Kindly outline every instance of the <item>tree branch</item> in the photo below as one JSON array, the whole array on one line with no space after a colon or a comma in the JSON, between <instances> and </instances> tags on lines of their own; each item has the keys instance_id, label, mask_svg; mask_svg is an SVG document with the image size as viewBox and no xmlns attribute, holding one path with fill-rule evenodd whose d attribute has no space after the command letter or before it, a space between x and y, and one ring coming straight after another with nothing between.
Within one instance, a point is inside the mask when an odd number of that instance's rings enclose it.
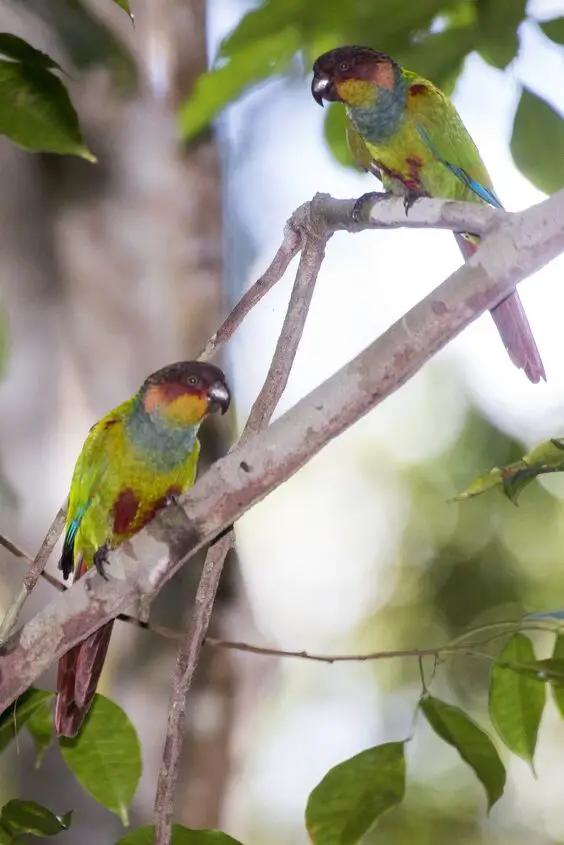
<instances>
[{"instance_id":1,"label":"tree branch","mask_svg":"<svg viewBox=\"0 0 564 845\"><path fill-rule=\"evenodd\" d=\"M43 541L24 578L21 588L11 602L0 624L0 645L6 641L16 623L20 613L26 601L42 574L48 560L64 527L66 516L66 501L56 515ZM15 548L12 543L10 551L14 552Z\"/></svg>"},{"instance_id":2,"label":"tree branch","mask_svg":"<svg viewBox=\"0 0 564 845\"><path fill-rule=\"evenodd\" d=\"M564 191L518 214L490 214L481 233L485 236L475 256L368 347L268 427L215 463L182 499L184 510L169 508L159 513L149 526L110 555L109 583L93 570L39 612L0 648L0 712L6 707L68 649L140 598L158 590L196 551L210 543L235 520L303 466L328 443L405 383L443 346L483 312L495 306L521 281L564 251ZM318 196L310 206L310 224L320 231L331 216L334 202ZM456 204L420 199L410 211L410 216L441 208L450 214ZM477 230L478 217L466 221L443 222L448 229ZM378 203L370 214L383 216L388 203Z\"/></svg>"},{"instance_id":3,"label":"tree branch","mask_svg":"<svg viewBox=\"0 0 564 845\"><path fill-rule=\"evenodd\" d=\"M312 214L316 219L319 234L324 234L328 237L339 230L354 233L369 230L407 228L435 228L455 231L468 230L478 235L482 234L497 221L507 218L507 212L477 203L448 201L424 198L417 200L406 215L403 198L391 198L386 194L372 194L373 199L364 205L362 220L354 221L352 215L357 199L336 199L327 194L318 193L313 199L296 209L285 228L283 242L266 272L252 285L235 306L218 330L213 334L199 354L199 360L209 360L230 339L248 314L281 279L291 261L300 250L299 229L311 224Z\"/></svg>"},{"instance_id":4,"label":"tree branch","mask_svg":"<svg viewBox=\"0 0 564 845\"><path fill-rule=\"evenodd\" d=\"M225 560L234 543L234 533L232 528L208 549L199 584L189 627L179 646L168 711L167 730L161 766L159 770L155 803L155 845L170 845L175 795L179 775L181 754L185 731L185 702L197 667L212 613L213 606ZM280 278L293 254L297 252L302 241L305 241L286 315L265 382L253 406L239 442L244 444L252 434L268 424L286 386L304 328L317 277L323 260L326 240L304 232L292 221L285 229L284 241L266 277Z\"/></svg>"},{"instance_id":5,"label":"tree branch","mask_svg":"<svg viewBox=\"0 0 564 845\"><path fill-rule=\"evenodd\" d=\"M198 356L200 360L209 360L229 340L248 314L283 276L291 261L300 250L302 243L300 231L311 226L312 211L319 229L318 235L324 235L326 240L336 231L345 230L352 232L374 229L406 227L411 228L431 227L453 229L467 228L480 235L495 221L506 217L506 212L475 204L438 200L419 200L410 210L410 217L406 216L403 200L374 192L364 196L372 198L362 205L362 220L352 220L352 213L357 201L335 199L325 194L318 194L312 201L301 206L295 211L285 227L283 242L267 270L242 297L220 327L208 341ZM37 582L37 577L29 572L29 584L24 584L8 609L0 627L0 643L5 640L14 626L25 602ZM64 520L57 520L62 515L60 510L49 531L49 539L52 544L45 559L34 567L44 566L64 526Z\"/></svg>"}]
</instances>

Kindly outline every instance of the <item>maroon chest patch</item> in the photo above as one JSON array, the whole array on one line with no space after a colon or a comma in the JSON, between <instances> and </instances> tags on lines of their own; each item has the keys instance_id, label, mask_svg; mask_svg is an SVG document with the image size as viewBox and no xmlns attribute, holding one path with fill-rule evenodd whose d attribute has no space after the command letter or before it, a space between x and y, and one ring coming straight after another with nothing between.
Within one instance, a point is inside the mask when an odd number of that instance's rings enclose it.
<instances>
[{"instance_id":1,"label":"maroon chest patch","mask_svg":"<svg viewBox=\"0 0 564 845\"><path fill-rule=\"evenodd\" d=\"M124 535L134 530L135 519L140 505L139 500L131 488L127 488L121 492L115 502L113 510L114 520L113 529L115 534L120 535Z\"/></svg>"},{"instance_id":2,"label":"maroon chest patch","mask_svg":"<svg viewBox=\"0 0 564 845\"><path fill-rule=\"evenodd\" d=\"M114 519L114 532L118 535L131 535L140 530L153 518L157 511L166 505L169 498L179 496L182 491L179 486L173 485L167 490L165 496L154 501L149 505L143 507L133 491L129 488L123 491L116 500L113 511Z\"/></svg>"},{"instance_id":3,"label":"maroon chest patch","mask_svg":"<svg viewBox=\"0 0 564 845\"><path fill-rule=\"evenodd\" d=\"M421 192L420 172L422 167L422 160L417 156L408 156L405 160L406 167L404 172L387 167L378 162L378 167L391 179L401 182L410 193L417 193Z\"/></svg>"},{"instance_id":4,"label":"maroon chest patch","mask_svg":"<svg viewBox=\"0 0 564 845\"><path fill-rule=\"evenodd\" d=\"M424 95L427 90L425 84L417 83L410 86L409 91L409 95L414 97Z\"/></svg>"}]
</instances>

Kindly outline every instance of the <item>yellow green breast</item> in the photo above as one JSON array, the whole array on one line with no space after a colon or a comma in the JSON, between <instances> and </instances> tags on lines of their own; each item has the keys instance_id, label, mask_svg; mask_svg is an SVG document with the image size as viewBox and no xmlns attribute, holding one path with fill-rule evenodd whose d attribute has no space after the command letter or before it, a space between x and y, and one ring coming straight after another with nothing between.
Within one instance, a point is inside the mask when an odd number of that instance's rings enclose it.
<instances>
[{"instance_id":1,"label":"yellow green breast","mask_svg":"<svg viewBox=\"0 0 564 845\"><path fill-rule=\"evenodd\" d=\"M70 494L67 530L78 514L80 518L74 541L75 560L79 552L87 565L91 565L94 552L103 545L115 546L132 536L143 527L166 502L167 497L179 495L193 485L196 475L199 452L199 442L194 436L185 455L175 462L166 461L166 452L161 456L133 442L123 418L115 413L95 425L87 439L76 467Z\"/></svg>"}]
</instances>

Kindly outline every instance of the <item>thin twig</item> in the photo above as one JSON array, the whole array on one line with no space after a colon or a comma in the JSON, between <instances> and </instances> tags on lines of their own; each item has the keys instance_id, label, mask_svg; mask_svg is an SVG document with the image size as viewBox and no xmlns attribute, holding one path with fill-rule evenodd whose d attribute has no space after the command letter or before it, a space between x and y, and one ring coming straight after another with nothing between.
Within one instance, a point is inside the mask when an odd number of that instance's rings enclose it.
<instances>
[{"instance_id":1,"label":"thin twig","mask_svg":"<svg viewBox=\"0 0 564 845\"><path fill-rule=\"evenodd\" d=\"M66 514L66 503L59 510L25 576L20 590L12 600L0 624L0 645L7 640L18 619L20 612L39 579L60 535L65 522ZM17 548L12 545L11 551Z\"/></svg>"},{"instance_id":2,"label":"thin twig","mask_svg":"<svg viewBox=\"0 0 564 845\"><path fill-rule=\"evenodd\" d=\"M313 654L304 650L296 651L280 649L206 636L203 645L209 647L282 658L294 658L331 663L356 661L360 662L403 657L422 657L435 653L457 653L458 649L484 647L501 638L510 636L518 632L537 631L548 633L558 632L562 627L562 622L548 619L543 623L524 620L509 620L487 623L466 631L450 640L446 645L432 649L383 651L355 654ZM119 614L116 619L167 639L178 640L186 637L187 632L158 625L127 614ZM31 555L4 535L0 534L0 544L18 558L32 562ZM69 588L47 572L43 571L40 575L60 592L64 592ZM464 644L467 639L492 631L489 636ZM232 540L231 531L222 537ZM218 548L217 542L212 548Z\"/></svg>"},{"instance_id":3,"label":"thin twig","mask_svg":"<svg viewBox=\"0 0 564 845\"><path fill-rule=\"evenodd\" d=\"M546 619L543 623L524 620L509 620L487 623L466 631L450 640L446 645L422 650L413 649L349 654L316 654L303 650L297 651L280 649L206 636L203 645L208 647L282 658L295 658L327 663L375 661L394 658L424 657L435 654L459 653L459 649L484 647L501 638L510 636L518 632L533 631L548 633L558 633L562 628L562 623L557 620ZM127 614L118 614L117 619L138 628L167 639L178 640L186 637L187 632L158 625ZM24 550L4 535L0 534L0 544L18 558L32 562L33 558ZM60 592L65 592L68 587L44 570L40 575ZM488 637L463 645L469 638L492 631ZM224 535L225 540L231 538L231 532ZM216 543L213 548L217 548L220 544Z\"/></svg>"},{"instance_id":4,"label":"thin twig","mask_svg":"<svg viewBox=\"0 0 564 845\"><path fill-rule=\"evenodd\" d=\"M234 533L232 528L209 548L207 553L189 628L179 647L168 712L167 730L162 761L158 776L155 804L155 845L170 845L175 796L185 729L185 703L199 660L212 612L216 593L226 557L234 542ZM239 442L245 443L251 435L268 424L285 389L303 332L316 281L325 253L325 245L330 234L324 237L308 229L309 215L300 220L295 213L285 230L284 242L269 270L268 282L271 287L285 270L289 262L303 243L302 252L285 318L265 382L252 408Z\"/></svg>"},{"instance_id":5,"label":"thin twig","mask_svg":"<svg viewBox=\"0 0 564 845\"><path fill-rule=\"evenodd\" d=\"M288 224L285 231L283 242L270 265L263 275L248 289L224 321L220 327L209 339L199 354L198 359L206 361L210 359L233 335L248 314L282 277L291 261L299 251L301 242L299 233Z\"/></svg>"}]
</instances>

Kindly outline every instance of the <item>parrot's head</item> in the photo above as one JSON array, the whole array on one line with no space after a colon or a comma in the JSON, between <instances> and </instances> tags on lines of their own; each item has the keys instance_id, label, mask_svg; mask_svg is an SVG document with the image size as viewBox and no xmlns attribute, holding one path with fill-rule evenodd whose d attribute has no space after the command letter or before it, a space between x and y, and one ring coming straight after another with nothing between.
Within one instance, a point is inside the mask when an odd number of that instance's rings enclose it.
<instances>
[{"instance_id":1,"label":"parrot's head","mask_svg":"<svg viewBox=\"0 0 564 845\"><path fill-rule=\"evenodd\" d=\"M144 411L162 423L178 426L188 426L199 425L207 415L219 410L224 413L228 410L230 403L230 393L224 373L217 367L212 364L194 361L188 361L172 364L150 375L143 384L139 392Z\"/></svg>"},{"instance_id":2,"label":"parrot's head","mask_svg":"<svg viewBox=\"0 0 564 845\"><path fill-rule=\"evenodd\" d=\"M396 85L400 68L390 57L369 47L353 46L346 46L331 50L318 57L313 66L313 78L311 88L312 95L319 105L323 105L324 100L341 102L350 107L367 107L376 103L382 90L393 91Z\"/></svg>"}]
</instances>

